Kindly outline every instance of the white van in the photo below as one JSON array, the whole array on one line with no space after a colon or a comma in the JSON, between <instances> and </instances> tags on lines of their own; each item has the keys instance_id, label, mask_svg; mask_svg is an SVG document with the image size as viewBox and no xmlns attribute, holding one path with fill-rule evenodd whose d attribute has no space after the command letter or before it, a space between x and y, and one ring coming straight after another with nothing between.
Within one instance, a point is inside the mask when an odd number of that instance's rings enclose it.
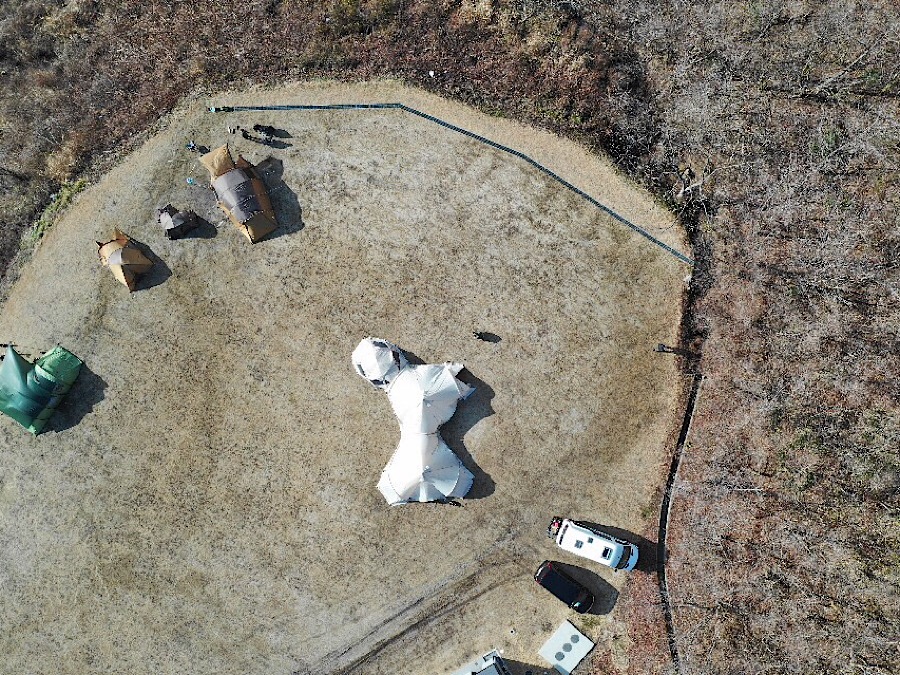
<instances>
[{"instance_id":1,"label":"white van","mask_svg":"<svg viewBox=\"0 0 900 675\"><path fill-rule=\"evenodd\" d=\"M581 556L616 570L634 570L638 560L638 547L630 543L576 521L554 517L548 528L548 536L554 540L560 548L573 554Z\"/></svg>"}]
</instances>

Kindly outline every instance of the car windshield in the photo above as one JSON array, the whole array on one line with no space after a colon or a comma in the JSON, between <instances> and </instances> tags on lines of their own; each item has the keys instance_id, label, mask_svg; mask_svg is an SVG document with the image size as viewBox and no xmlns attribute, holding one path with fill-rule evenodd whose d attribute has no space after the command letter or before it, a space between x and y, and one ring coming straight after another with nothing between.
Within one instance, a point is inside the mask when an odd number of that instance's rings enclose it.
<instances>
[{"instance_id":1,"label":"car windshield","mask_svg":"<svg viewBox=\"0 0 900 675\"><path fill-rule=\"evenodd\" d=\"M624 545L621 557L616 566L617 569L621 569L626 568L632 556L633 552L633 545Z\"/></svg>"}]
</instances>

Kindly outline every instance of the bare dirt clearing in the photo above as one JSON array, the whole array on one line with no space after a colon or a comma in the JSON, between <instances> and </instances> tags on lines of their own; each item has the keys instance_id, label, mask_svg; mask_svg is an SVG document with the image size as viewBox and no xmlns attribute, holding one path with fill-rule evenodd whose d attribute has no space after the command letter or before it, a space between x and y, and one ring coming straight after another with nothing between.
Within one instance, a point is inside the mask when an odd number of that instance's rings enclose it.
<instances>
[{"instance_id":1,"label":"bare dirt clearing","mask_svg":"<svg viewBox=\"0 0 900 675\"><path fill-rule=\"evenodd\" d=\"M0 334L20 345L46 347L57 340L85 360L88 368L47 433L33 440L7 419L0 424L0 613L2 672L244 673L395 672L440 673L495 645L516 662L538 663L537 647L569 612L530 580L534 568L546 557L577 563L555 552L543 531L551 515L570 515L639 532L656 517L650 508L682 384L672 359L651 352L657 342L676 342L682 291L688 267L525 163L424 120L395 111L208 114L198 105L174 114L169 126L83 195L44 240L3 307ZM388 338L426 361L463 361L480 388L445 428L445 438L477 474L464 508L429 505L388 508L374 486L400 435L385 398L354 374L348 357L358 341L369 334ZM524 151L675 247L684 249L670 216L599 160L570 143L388 83L358 86L319 84L222 96L220 104L398 100ZM168 242L154 221L155 209L169 201L217 223L222 218L208 189L186 185L186 176L206 185L205 171L183 145L189 140L212 147L228 141L255 163L270 155L268 180L282 227L268 240L253 247L228 223L204 236ZM130 296L96 260L96 245L117 227L145 244L164 262L146 289ZM626 577L599 571L593 578L601 615L578 624L598 636ZM269 124L291 133L280 150L226 135L226 124ZM472 329L500 334L498 345L473 341Z\"/></svg>"}]
</instances>

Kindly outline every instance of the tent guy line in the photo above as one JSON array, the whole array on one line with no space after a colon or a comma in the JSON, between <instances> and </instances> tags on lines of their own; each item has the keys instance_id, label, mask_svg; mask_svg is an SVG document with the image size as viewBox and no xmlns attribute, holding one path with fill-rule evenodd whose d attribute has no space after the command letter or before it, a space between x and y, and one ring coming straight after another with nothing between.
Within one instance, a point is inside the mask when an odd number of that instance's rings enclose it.
<instances>
[{"instance_id":1,"label":"tent guy line","mask_svg":"<svg viewBox=\"0 0 900 675\"><path fill-rule=\"evenodd\" d=\"M357 110L401 110L417 116L464 135L489 146L522 159L608 215L688 265L693 266L694 260L658 239L643 228L627 219L524 153L436 117L401 103L350 103L346 104L324 104L320 105L308 104L262 106L209 106L208 112L300 111Z\"/></svg>"}]
</instances>

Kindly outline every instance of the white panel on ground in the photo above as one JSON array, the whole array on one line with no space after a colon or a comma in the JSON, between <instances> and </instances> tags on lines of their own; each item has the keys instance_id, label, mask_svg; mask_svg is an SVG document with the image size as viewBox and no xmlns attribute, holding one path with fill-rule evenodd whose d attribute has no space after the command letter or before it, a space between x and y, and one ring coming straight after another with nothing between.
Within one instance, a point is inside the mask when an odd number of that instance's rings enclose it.
<instances>
[{"instance_id":1,"label":"white panel on ground","mask_svg":"<svg viewBox=\"0 0 900 675\"><path fill-rule=\"evenodd\" d=\"M552 636L544 644L539 651L539 655L551 664L556 670L564 675L569 675L594 646L593 642L580 632L568 621L564 621Z\"/></svg>"}]
</instances>

